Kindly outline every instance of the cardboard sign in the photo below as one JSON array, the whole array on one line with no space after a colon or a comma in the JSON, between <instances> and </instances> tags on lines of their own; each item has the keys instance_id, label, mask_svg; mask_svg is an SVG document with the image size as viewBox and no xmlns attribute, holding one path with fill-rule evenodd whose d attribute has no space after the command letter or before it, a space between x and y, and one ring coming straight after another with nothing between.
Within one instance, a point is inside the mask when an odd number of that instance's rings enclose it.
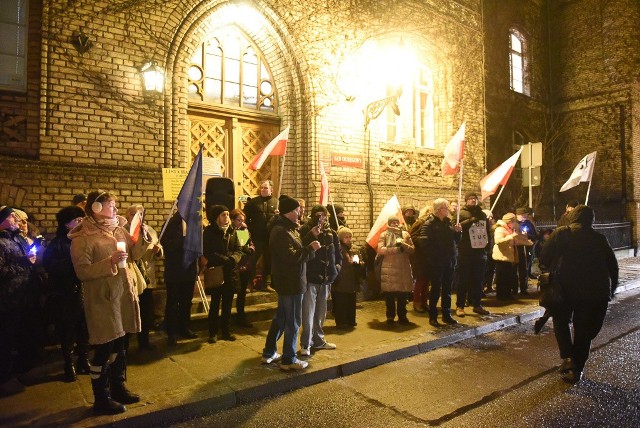
<instances>
[{"instance_id":1,"label":"cardboard sign","mask_svg":"<svg viewBox=\"0 0 640 428\"><path fill-rule=\"evenodd\" d=\"M472 225L469 229L469 233L471 245L472 248L485 248L488 243L488 237L486 227L486 220L480 220Z\"/></svg>"}]
</instances>

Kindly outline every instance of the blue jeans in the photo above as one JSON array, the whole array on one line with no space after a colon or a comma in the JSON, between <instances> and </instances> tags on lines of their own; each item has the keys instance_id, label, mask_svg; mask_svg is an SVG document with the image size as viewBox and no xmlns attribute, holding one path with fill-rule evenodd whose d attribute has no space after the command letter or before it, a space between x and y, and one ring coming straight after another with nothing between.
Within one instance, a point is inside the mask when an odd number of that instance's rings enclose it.
<instances>
[{"instance_id":1,"label":"blue jeans","mask_svg":"<svg viewBox=\"0 0 640 428\"><path fill-rule=\"evenodd\" d=\"M301 322L302 294L288 295L282 295L278 294L278 307L268 332L265 345L262 356L266 358L272 357L277 352L277 342L284 333L282 364L291 364L296 361L296 345Z\"/></svg>"},{"instance_id":2,"label":"blue jeans","mask_svg":"<svg viewBox=\"0 0 640 428\"><path fill-rule=\"evenodd\" d=\"M307 349L313 346L320 346L325 343L323 329L323 325L326 318L327 306L327 302L330 290L330 284L321 284L307 283L307 290L304 295L302 303L302 325L301 348Z\"/></svg>"}]
</instances>

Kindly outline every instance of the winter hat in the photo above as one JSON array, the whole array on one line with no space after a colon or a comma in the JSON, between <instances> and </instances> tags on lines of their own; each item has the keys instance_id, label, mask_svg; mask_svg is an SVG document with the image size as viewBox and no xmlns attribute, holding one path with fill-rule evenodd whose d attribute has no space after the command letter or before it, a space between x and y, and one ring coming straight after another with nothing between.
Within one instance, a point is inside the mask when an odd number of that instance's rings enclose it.
<instances>
[{"instance_id":1,"label":"winter hat","mask_svg":"<svg viewBox=\"0 0 640 428\"><path fill-rule=\"evenodd\" d=\"M61 209L56 215L56 218L60 227L64 227L66 224L79 217L81 218L85 217L85 211L81 208L77 206L73 205Z\"/></svg>"},{"instance_id":2,"label":"winter hat","mask_svg":"<svg viewBox=\"0 0 640 428\"><path fill-rule=\"evenodd\" d=\"M72 205L76 205L79 203L88 201L87 200L87 195L82 193L75 195L72 200Z\"/></svg>"},{"instance_id":3,"label":"winter hat","mask_svg":"<svg viewBox=\"0 0 640 428\"><path fill-rule=\"evenodd\" d=\"M297 200L285 195L281 195L279 198L279 204L278 208L281 214L285 214L293 211L301 205Z\"/></svg>"},{"instance_id":4,"label":"winter hat","mask_svg":"<svg viewBox=\"0 0 640 428\"><path fill-rule=\"evenodd\" d=\"M388 225L392 225L390 224L395 221L399 221L399 219L396 215L392 215L388 217Z\"/></svg>"},{"instance_id":5,"label":"winter hat","mask_svg":"<svg viewBox=\"0 0 640 428\"><path fill-rule=\"evenodd\" d=\"M402 213L404 216L406 212L410 210L412 210L414 213L414 215L417 214L417 211L415 207L411 205L409 205L402 208Z\"/></svg>"},{"instance_id":6,"label":"winter hat","mask_svg":"<svg viewBox=\"0 0 640 428\"><path fill-rule=\"evenodd\" d=\"M510 223L511 222L516 221L516 215L513 213L507 213L503 215L501 220L506 223Z\"/></svg>"},{"instance_id":7,"label":"winter hat","mask_svg":"<svg viewBox=\"0 0 640 428\"><path fill-rule=\"evenodd\" d=\"M341 227L340 227L337 233L339 239L341 242L343 238L347 235L353 235L351 230L348 228L343 226Z\"/></svg>"},{"instance_id":8,"label":"winter hat","mask_svg":"<svg viewBox=\"0 0 640 428\"><path fill-rule=\"evenodd\" d=\"M332 213L333 213L334 208L335 209L336 216L337 215L344 212L344 210L345 210L343 206L339 204L334 204L336 205L327 205L327 210Z\"/></svg>"},{"instance_id":9,"label":"winter hat","mask_svg":"<svg viewBox=\"0 0 640 428\"><path fill-rule=\"evenodd\" d=\"M11 207L7 206L4 206L0 207L0 223L4 222L9 216L10 214L14 212L14 209Z\"/></svg>"},{"instance_id":10,"label":"winter hat","mask_svg":"<svg viewBox=\"0 0 640 428\"><path fill-rule=\"evenodd\" d=\"M326 215L328 214L328 211L326 207L322 205L314 205L312 208L311 213L311 217L315 217L317 213L322 212Z\"/></svg>"},{"instance_id":11,"label":"winter hat","mask_svg":"<svg viewBox=\"0 0 640 428\"><path fill-rule=\"evenodd\" d=\"M227 207L223 205L211 205L207 210L207 218L211 224L216 222L219 215L225 211L229 211Z\"/></svg>"},{"instance_id":12,"label":"winter hat","mask_svg":"<svg viewBox=\"0 0 640 428\"><path fill-rule=\"evenodd\" d=\"M528 214L529 212L528 208L524 207L521 207L516 209L516 213L517 215Z\"/></svg>"},{"instance_id":13,"label":"winter hat","mask_svg":"<svg viewBox=\"0 0 640 428\"><path fill-rule=\"evenodd\" d=\"M465 194L465 201L471 198L479 199L477 193L473 192L469 192Z\"/></svg>"}]
</instances>

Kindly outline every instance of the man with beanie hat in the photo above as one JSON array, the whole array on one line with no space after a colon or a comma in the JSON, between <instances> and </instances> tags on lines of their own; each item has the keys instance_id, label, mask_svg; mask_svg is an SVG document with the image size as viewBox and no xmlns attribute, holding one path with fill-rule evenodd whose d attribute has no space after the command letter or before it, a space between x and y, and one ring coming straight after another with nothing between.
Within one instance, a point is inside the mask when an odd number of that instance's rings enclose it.
<instances>
[{"instance_id":1,"label":"man with beanie hat","mask_svg":"<svg viewBox=\"0 0 640 428\"><path fill-rule=\"evenodd\" d=\"M552 308L554 331L563 363L560 368L561 375L566 382L573 383L579 382L589 355L591 342L601 330L606 314L609 301L613 298L618 282L619 267L614 253L605 236L593 230L594 212L591 207L584 205L577 205L570 215L571 225L556 228L546 241L540 259L542 265L554 268L554 280L558 280L562 291L562 302L556 307ZM571 330L573 324L573 335Z\"/></svg>"},{"instance_id":2,"label":"man with beanie hat","mask_svg":"<svg viewBox=\"0 0 640 428\"><path fill-rule=\"evenodd\" d=\"M89 374L90 368L88 357L88 333L84 311L82 283L76 275L71 258L71 240L66 235L81 222L85 215L84 211L80 207L74 205L61 209L56 215L58 226L55 237L47 247L43 257L43 265L48 275L51 292L49 296L49 302L56 311L56 329L64 360L65 381L70 382L76 381L76 369L73 363L73 348L77 343L78 352L77 369L79 374Z\"/></svg>"},{"instance_id":3,"label":"man with beanie hat","mask_svg":"<svg viewBox=\"0 0 640 428\"><path fill-rule=\"evenodd\" d=\"M302 307L302 316L301 355L306 356L311 356L311 349L335 349L336 345L325 340L323 325L326 318L327 303L331 285L337 276L342 264L342 253L339 239L335 230L328 227L327 220L328 210L322 205L314 205L308 220L299 230L304 246L315 240L320 242L322 246L315 254L314 258L307 263L306 277L307 281L307 288L303 298Z\"/></svg>"},{"instance_id":4,"label":"man with beanie hat","mask_svg":"<svg viewBox=\"0 0 640 428\"><path fill-rule=\"evenodd\" d=\"M306 263L314 257L321 245L316 239L304 247L297 229L297 221L299 214L299 201L284 195L280 197L279 214L272 225L269 237L269 244L272 278L272 282L278 294L278 307L268 332L262 355L262 362L267 365L281 360L280 367L284 371L305 369L309 364L296 358L296 346L301 319L303 293L306 291ZM277 341L284 334L283 355L277 353ZM316 236L321 233L317 228L312 233Z\"/></svg>"},{"instance_id":5,"label":"man with beanie hat","mask_svg":"<svg viewBox=\"0 0 640 428\"><path fill-rule=\"evenodd\" d=\"M458 246L458 259L459 279L456 304L456 316L465 317L464 309L468 302L473 308L473 312L482 315L489 315L488 311L482 307L481 302L482 289L486 264L487 254L489 247L490 226L486 216L478 204L478 195L474 192L470 192L465 195L465 205L460 211L460 223L462 227L462 236Z\"/></svg>"},{"instance_id":6,"label":"man with beanie hat","mask_svg":"<svg viewBox=\"0 0 640 428\"><path fill-rule=\"evenodd\" d=\"M14 394L24 391L24 387L13 375L14 356L12 352L17 343L17 334L25 313L31 278L32 264L24 250L15 240L15 235L18 230L18 222L13 207L4 206L0 208L0 283L3 287L0 287L0 397Z\"/></svg>"}]
</instances>

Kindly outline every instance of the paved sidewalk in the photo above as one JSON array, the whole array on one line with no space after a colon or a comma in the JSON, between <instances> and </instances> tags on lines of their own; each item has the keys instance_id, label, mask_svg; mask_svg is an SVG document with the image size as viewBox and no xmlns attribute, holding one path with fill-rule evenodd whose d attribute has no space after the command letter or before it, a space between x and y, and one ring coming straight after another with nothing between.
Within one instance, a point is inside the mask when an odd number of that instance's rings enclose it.
<instances>
[{"instance_id":1,"label":"paved sidewalk","mask_svg":"<svg viewBox=\"0 0 640 428\"><path fill-rule=\"evenodd\" d=\"M128 406L128 411L121 415L94 417L91 410L93 397L88 376L80 376L76 383L64 383L62 379L62 362L57 349L48 349L48 362L19 378L27 387L26 392L0 399L0 426L74 426L79 427L104 425L137 426L156 426L243 403L365 370L378 365L417 354L521 323L530 323L542 314L542 310L537 304L537 293L532 282L529 290L534 292L530 297L507 303L498 301L491 295L483 301L492 316L477 316L468 308L466 318L455 318L462 324L452 327L436 328L429 326L427 314L408 313L412 325L386 324L384 301L359 302L356 328L348 331L336 329L333 320L327 319L325 331L328 340L337 344L337 350L321 350L307 358L311 366L303 372L293 373L280 371L277 364L262 365L260 359L269 322L256 323L252 329L234 329L238 341L207 344L207 332L199 332L199 338L180 342L177 347L167 348L164 333L152 333L152 342L158 347L157 351L138 351L134 339L129 358L128 387L142 396L142 402ZM621 260L621 290L640 287L640 257Z\"/></svg>"}]
</instances>

